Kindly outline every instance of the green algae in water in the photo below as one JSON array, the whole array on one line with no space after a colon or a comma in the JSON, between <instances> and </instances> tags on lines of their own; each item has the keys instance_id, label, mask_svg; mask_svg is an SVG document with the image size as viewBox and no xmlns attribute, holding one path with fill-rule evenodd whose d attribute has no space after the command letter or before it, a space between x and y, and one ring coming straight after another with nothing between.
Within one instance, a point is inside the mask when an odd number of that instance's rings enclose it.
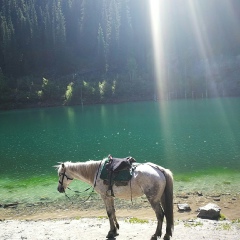
<instances>
[{"instance_id":1,"label":"green algae in water","mask_svg":"<svg viewBox=\"0 0 240 240\"><path fill-rule=\"evenodd\" d=\"M57 178L52 176L34 176L34 177L23 179L11 180L5 181L7 182L2 181L1 183L1 187L5 189L11 190L21 188L26 188L38 186L49 186L55 182Z\"/></svg>"},{"instance_id":2,"label":"green algae in water","mask_svg":"<svg viewBox=\"0 0 240 240\"><path fill-rule=\"evenodd\" d=\"M205 193L239 193L239 186L240 176L239 171L227 169L216 168L214 169L210 169L193 173L179 174L174 175L174 184L175 192L194 192L201 191Z\"/></svg>"},{"instance_id":3,"label":"green algae in water","mask_svg":"<svg viewBox=\"0 0 240 240\"><path fill-rule=\"evenodd\" d=\"M178 174L174 175L174 180L178 182L179 181L186 182L190 182L196 178L198 178L206 176L213 176L225 178L230 177L231 179L232 174L236 174L236 175L240 172L237 170L228 169L220 168L208 168L210 169L201 170L193 172L189 172L182 174ZM226 181L223 182L226 184L231 183L227 181Z\"/></svg>"},{"instance_id":4,"label":"green algae in water","mask_svg":"<svg viewBox=\"0 0 240 240\"><path fill-rule=\"evenodd\" d=\"M64 194L60 194L57 190L58 183L58 179L57 175L55 176L37 176L24 179L11 180L9 179L0 179L1 197L0 204L16 202L23 203L32 203L49 201L52 202L59 199L66 200ZM80 192L90 186L78 180L74 180L71 185L71 189L75 190ZM67 190L68 195L72 197L76 195L74 192ZM89 194L89 192L81 193L81 198Z\"/></svg>"}]
</instances>

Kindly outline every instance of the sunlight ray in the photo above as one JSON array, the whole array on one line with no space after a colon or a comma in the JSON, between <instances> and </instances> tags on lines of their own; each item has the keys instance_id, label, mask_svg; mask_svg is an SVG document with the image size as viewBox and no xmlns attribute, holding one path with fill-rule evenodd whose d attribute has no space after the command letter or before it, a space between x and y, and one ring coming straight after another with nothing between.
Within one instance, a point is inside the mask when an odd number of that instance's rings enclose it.
<instances>
[{"instance_id":1,"label":"sunlight ray","mask_svg":"<svg viewBox=\"0 0 240 240\"><path fill-rule=\"evenodd\" d=\"M152 40L154 75L156 86L157 96L160 100L159 109L161 117L160 125L163 130L164 144L166 149L172 134L169 122L166 121L168 113L165 105L170 103L161 100L169 99L168 89L168 85L170 85L170 79L168 76L168 59L170 52L167 48L168 42L168 38L171 34L171 30L168 26L170 20L174 21L174 13L173 9L174 5L169 4L164 1L149 0L149 5ZM186 0L187 13L189 16L190 26L190 30L195 41L195 51L199 56L202 61L198 64L201 70L202 76L199 77L205 79L205 89L202 89L202 98L210 98L210 93L214 93L219 96L217 82L215 81L221 81L221 73L219 67L219 62L218 49L215 45L215 41L211 37L209 33L211 31L218 25L216 23L219 18L218 13L211 15L207 11L212 3L207 1L201 2L198 1ZM222 105L220 99L219 102L218 107L222 112L221 116L229 133L229 137L234 135L229 124L228 119ZM232 16L232 23L235 27L237 17L231 4L226 4L226 9ZM216 21L212 24L208 24L211 19ZM171 153L165 153L165 157L169 157ZM232 141L233 145L235 146L237 142ZM173 46L173 48L177 48L177 46Z\"/></svg>"},{"instance_id":2,"label":"sunlight ray","mask_svg":"<svg viewBox=\"0 0 240 240\"><path fill-rule=\"evenodd\" d=\"M192 22L195 36L197 42L197 46L199 50L200 57L202 58L204 71L205 71L205 98L208 98L210 96L208 95L209 87L218 97L219 95L216 82L216 77L221 76L221 72L219 72L219 69L214 67L215 66L220 65L216 63L217 57L213 50L214 42L210 42L210 40L207 34L208 34L209 29L207 29L207 21L202 18L201 14L203 10L199 8L204 6L207 10L208 5L202 6L204 5L200 6L199 1L188 0L189 11L190 13L190 18ZM221 99L218 99L218 106L220 113L221 111L221 116L229 135L229 139L232 139L232 143L236 148L237 146L236 142L233 138L234 134L231 129L231 126L229 125L228 118L226 114L222 105ZM236 26L236 16L233 9L231 3L227 1L223 3L225 5L224 9L229 12L229 15L233 25ZM205 4L210 4L209 2L205 2ZM240 31L237 31L239 35L240 37ZM226 29L221 30L226 32ZM237 27L234 29L238 29Z\"/></svg>"},{"instance_id":3,"label":"sunlight ray","mask_svg":"<svg viewBox=\"0 0 240 240\"><path fill-rule=\"evenodd\" d=\"M164 19L163 17L164 1L160 1L150 0L149 4L150 4L151 27L152 37L153 52L154 68L154 75L156 83L158 90L158 97L163 98L164 98L166 87L166 66L164 49L163 42L163 32L162 34L163 29Z\"/></svg>"},{"instance_id":4,"label":"sunlight ray","mask_svg":"<svg viewBox=\"0 0 240 240\"><path fill-rule=\"evenodd\" d=\"M208 98L208 91L209 79L211 79L211 75L212 75L209 61L213 56L212 50L209 41L207 34L207 29L206 22L204 22L201 15L200 10L199 2L195 1L189 1L191 0L188 1L191 23L192 21L195 38L197 42L197 46L200 56L202 60L203 68L205 72L205 97Z\"/></svg>"},{"instance_id":5,"label":"sunlight ray","mask_svg":"<svg viewBox=\"0 0 240 240\"><path fill-rule=\"evenodd\" d=\"M166 51L164 39L164 35L166 24L166 2L162 1L150 0L149 3L151 20L150 18L151 25L152 41L153 61L154 71L154 75L156 87L156 93L157 99L160 99L159 105L160 119L160 128L163 130L162 137L164 139L163 143L164 155L167 160L170 153L165 151L169 146L169 140L171 137L171 129L167 120L168 119L167 115L168 115L166 104L168 103L164 100L168 99L167 80L167 70Z\"/></svg>"}]
</instances>

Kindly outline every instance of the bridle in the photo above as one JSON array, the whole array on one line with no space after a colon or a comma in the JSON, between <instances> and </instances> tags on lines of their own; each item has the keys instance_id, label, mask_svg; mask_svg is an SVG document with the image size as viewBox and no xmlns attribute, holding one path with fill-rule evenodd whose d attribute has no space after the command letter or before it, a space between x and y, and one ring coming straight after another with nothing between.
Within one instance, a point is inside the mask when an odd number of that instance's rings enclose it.
<instances>
[{"instance_id":1,"label":"bridle","mask_svg":"<svg viewBox=\"0 0 240 240\"><path fill-rule=\"evenodd\" d=\"M59 174L60 178L62 176L61 182L59 179L59 183L64 190L63 183L64 177L66 177L68 181L69 180L73 180L73 178L68 177L66 174L66 170L64 170L64 172ZM65 193L65 190L64 191Z\"/></svg>"},{"instance_id":2,"label":"bridle","mask_svg":"<svg viewBox=\"0 0 240 240\"><path fill-rule=\"evenodd\" d=\"M64 172L59 174L59 177L63 176L62 177L59 181L60 186L61 184L61 188L62 188L64 193L66 197L70 200L69 196L66 194L63 184L64 178L65 176L67 179L68 180L73 180L73 178L68 177L66 174L66 170L64 170Z\"/></svg>"}]
</instances>

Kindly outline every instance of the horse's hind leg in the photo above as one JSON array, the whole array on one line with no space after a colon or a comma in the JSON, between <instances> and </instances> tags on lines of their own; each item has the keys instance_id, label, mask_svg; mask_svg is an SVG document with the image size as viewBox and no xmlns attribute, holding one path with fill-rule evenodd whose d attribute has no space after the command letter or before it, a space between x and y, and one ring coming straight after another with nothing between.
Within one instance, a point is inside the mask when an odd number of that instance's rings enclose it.
<instances>
[{"instance_id":1,"label":"horse's hind leg","mask_svg":"<svg viewBox=\"0 0 240 240\"><path fill-rule=\"evenodd\" d=\"M114 204L114 199L112 197L102 196L102 198L104 201L106 208L107 213L109 220L110 225L110 229L107 236L105 237L109 238L113 238L118 235L117 230L118 228L119 230L119 225L116 218Z\"/></svg>"},{"instance_id":2,"label":"horse's hind leg","mask_svg":"<svg viewBox=\"0 0 240 240\"><path fill-rule=\"evenodd\" d=\"M150 203L152 207L155 212L158 222L157 227L155 234L151 237L151 240L156 240L161 237L162 233L162 226L163 222L164 214L163 210L160 204L160 201L157 201L150 198L148 198L148 200Z\"/></svg>"},{"instance_id":3,"label":"horse's hind leg","mask_svg":"<svg viewBox=\"0 0 240 240\"><path fill-rule=\"evenodd\" d=\"M164 237L164 240L169 240L172 235L172 229L173 227L171 222L169 222L168 216L168 212L167 212L168 210L166 205L165 194L166 193L164 193L161 198L161 202L163 209L165 213L166 223L166 233Z\"/></svg>"}]
</instances>

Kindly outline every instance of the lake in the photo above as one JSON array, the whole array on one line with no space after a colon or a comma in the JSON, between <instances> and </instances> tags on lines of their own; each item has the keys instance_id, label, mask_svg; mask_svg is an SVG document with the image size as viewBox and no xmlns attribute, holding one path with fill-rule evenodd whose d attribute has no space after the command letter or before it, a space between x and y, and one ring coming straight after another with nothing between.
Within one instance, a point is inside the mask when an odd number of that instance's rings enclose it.
<instances>
[{"instance_id":1,"label":"lake","mask_svg":"<svg viewBox=\"0 0 240 240\"><path fill-rule=\"evenodd\" d=\"M234 191L238 189L240 164L240 98L218 98L216 99L181 100L154 102L138 102L117 104L48 108L6 111L0 112L0 160L1 164L0 173L1 202L17 201L22 202L34 202L45 198L52 199L65 197L57 192L57 172L52 166L64 161L86 161L90 159L97 160L103 159L109 154L115 157L133 156L138 162L145 162L150 161L172 170L175 177L175 191L199 190L204 191ZM78 190L83 189L86 185L76 181L72 187Z\"/></svg>"}]
</instances>

